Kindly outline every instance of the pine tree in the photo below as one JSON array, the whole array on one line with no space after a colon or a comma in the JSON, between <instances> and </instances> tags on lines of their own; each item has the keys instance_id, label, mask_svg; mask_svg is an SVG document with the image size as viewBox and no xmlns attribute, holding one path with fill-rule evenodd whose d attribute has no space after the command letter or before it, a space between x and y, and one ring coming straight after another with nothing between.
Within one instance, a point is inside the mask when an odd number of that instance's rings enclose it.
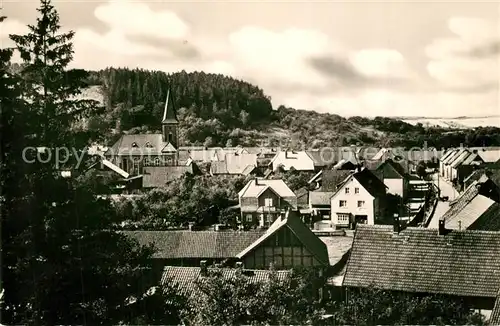
<instances>
[{"instance_id":1,"label":"pine tree","mask_svg":"<svg viewBox=\"0 0 500 326\"><path fill-rule=\"evenodd\" d=\"M142 276L150 269L149 260L153 249L142 247L116 231L117 215L110 202L97 197L90 186L74 178L62 179L53 158L47 164L36 158L37 151L23 151L29 146L36 147L45 146L52 155L57 146L72 150L81 148L88 140L77 136L74 126L82 114L95 109L95 102L75 99L84 85L85 72L67 69L72 57L72 32L59 34L59 15L49 1L42 0L36 25L30 26L28 35L11 35L24 62L19 76L8 76L2 71L2 87L13 86L1 92L2 108L2 135L10 135L2 139L6 150L2 154L2 176L5 183L2 190L2 263L5 294L2 316L3 324L91 324L115 324L138 316L131 316L127 304L129 298L140 298L151 283ZM8 63L9 56L2 53L2 68Z\"/></svg>"}]
</instances>

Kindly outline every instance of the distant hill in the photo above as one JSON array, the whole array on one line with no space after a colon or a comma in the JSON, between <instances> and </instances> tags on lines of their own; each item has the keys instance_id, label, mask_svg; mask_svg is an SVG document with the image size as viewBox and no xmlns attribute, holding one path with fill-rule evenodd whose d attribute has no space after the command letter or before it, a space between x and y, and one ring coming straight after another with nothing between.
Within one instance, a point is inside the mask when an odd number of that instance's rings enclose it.
<instances>
[{"instance_id":1,"label":"distant hill","mask_svg":"<svg viewBox=\"0 0 500 326\"><path fill-rule=\"evenodd\" d=\"M90 118L88 128L95 133L103 136L102 142L112 143L122 133L160 132L161 126L161 116L167 92L170 86L176 104L180 123L180 141L186 145L227 146L242 145L246 146L269 145L298 148L305 147L342 146L355 144L385 146L422 147L424 143L438 148L458 146L462 143L474 146L500 146L500 129L495 127L484 127L486 122L474 126L472 118L447 119L403 118L402 119L379 117L372 119L361 117L346 118L336 115L296 109L280 106L273 111L270 99L258 86L226 76L201 72L165 74L165 72L109 68L101 71L90 72L89 87L84 96L93 97L104 104L105 108L103 115Z\"/></svg>"},{"instance_id":2,"label":"distant hill","mask_svg":"<svg viewBox=\"0 0 500 326\"><path fill-rule=\"evenodd\" d=\"M425 118L421 117L411 118L396 118L413 125L420 123L425 127L429 127L436 126L444 128L464 129L480 127L500 127L500 115L495 116L475 117L470 117L440 118Z\"/></svg>"}]
</instances>

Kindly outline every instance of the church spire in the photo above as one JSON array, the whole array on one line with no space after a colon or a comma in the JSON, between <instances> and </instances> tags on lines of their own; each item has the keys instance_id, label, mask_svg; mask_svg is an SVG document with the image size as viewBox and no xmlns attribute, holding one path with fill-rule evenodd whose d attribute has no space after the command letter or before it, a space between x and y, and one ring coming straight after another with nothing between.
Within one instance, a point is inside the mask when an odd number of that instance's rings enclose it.
<instances>
[{"instance_id":1,"label":"church spire","mask_svg":"<svg viewBox=\"0 0 500 326\"><path fill-rule=\"evenodd\" d=\"M162 136L163 142L167 142L176 148L178 147L178 125L179 123L177 119L173 98L173 94L170 87L169 88L167 94L163 116L162 121Z\"/></svg>"},{"instance_id":2,"label":"church spire","mask_svg":"<svg viewBox=\"0 0 500 326\"><path fill-rule=\"evenodd\" d=\"M171 90L169 86L167 93L163 116L162 120L162 124L176 124L178 123L173 97Z\"/></svg>"}]
</instances>

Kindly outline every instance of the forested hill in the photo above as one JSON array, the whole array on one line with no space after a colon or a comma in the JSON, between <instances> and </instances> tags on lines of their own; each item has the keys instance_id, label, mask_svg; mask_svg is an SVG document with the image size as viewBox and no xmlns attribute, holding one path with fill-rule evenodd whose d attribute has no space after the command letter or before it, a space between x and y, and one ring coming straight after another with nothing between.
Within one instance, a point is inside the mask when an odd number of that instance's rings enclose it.
<instances>
[{"instance_id":1,"label":"forested hill","mask_svg":"<svg viewBox=\"0 0 500 326\"><path fill-rule=\"evenodd\" d=\"M177 106L181 130L181 142L186 145L225 146L245 145L250 146L265 144L297 147L303 144L308 147L349 145L358 143L385 146L422 146L425 140L431 146L441 147L458 146L462 143L478 146L500 145L500 128L479 128L463 131L438 128L424 128L421 124L413 125L394 119L379 117L372 119L353 117L348 119L332 114L321 114L314 111L297 110L281 106L273 111L270 99L263 90L252 84L222 75L201 72L187 73L183 71L169 75L163 72L153 71L108 68L97 72L90 72L89 84L100 88L106 108L102 116L95 117L90 120L88 127L97 134L105 136L107 141L111 141L122 133L159 132L164 102L169 86Z\"/></svg>"}]
</instances>

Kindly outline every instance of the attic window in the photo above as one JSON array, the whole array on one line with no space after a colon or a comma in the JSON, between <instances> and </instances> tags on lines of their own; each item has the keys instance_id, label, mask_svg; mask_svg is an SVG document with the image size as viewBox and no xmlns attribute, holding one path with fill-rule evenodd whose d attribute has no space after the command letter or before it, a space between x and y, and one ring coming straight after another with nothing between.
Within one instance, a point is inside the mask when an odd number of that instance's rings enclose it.
<instances>
[{"instance_id":1,"label":"attic window","mask_svg":"<svg viewBox=\"0 0 500 326\"><path fill-rule=\"evenodd\" d=\"M137 143L135 141L133 144L132 142L132 147L138 147Z\"/></svg>"},{"instance_id":2,"label":"attic window","mask_svg":"<svg viewBox=\"0 0 500 326\"><path fill-rule=\"evenodd\" d=\"M148 142L144 145L146 146L144 147L151 148L153 147L150 142Z\"/></svg>"}]
</instances>

